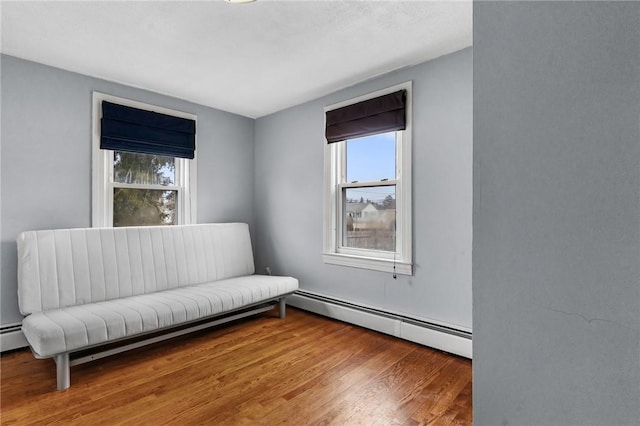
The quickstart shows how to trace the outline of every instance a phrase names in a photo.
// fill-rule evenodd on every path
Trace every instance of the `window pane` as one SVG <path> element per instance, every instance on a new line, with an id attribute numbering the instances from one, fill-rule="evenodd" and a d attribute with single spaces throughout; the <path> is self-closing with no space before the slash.
<path id="1" fill-rule="evenodd" d="M 381 186 L 379 187 L 347 188 L 343 189 L 343 246 L 346 247 L 387 251 L 396 251 L 396 186 Z"/>
<path id="2" fill-rule="evenodd" d="M 113 227 L 128 226 L 159 225 L 172 225 L 176 224 L 176 211 L 177 191 L 173 190 L 159 190 L 143 189 L 121 188 L 114 188 L 113 201 Z"/>
<path id="3" fill-rule="evenodd" d="M 380 181 L 384 179 L 392 180 L 396 178 L 396 132 L 390 132 L 347 141 L 346 151 L 346 182 L 371 182 Z"/>
<path id="4" fill-rule="evenodd" d="M 114 154 L 114 182 L 121 183 L 153 185 L 175 185 L 175 158 L 154 155 L 115 151 Z"/>

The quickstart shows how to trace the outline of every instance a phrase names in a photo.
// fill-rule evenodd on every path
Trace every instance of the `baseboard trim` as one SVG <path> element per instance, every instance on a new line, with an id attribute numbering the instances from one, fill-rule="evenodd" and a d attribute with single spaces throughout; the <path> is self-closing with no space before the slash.
<path id="1" fill-rule="evenodd" d="M 472 359 L 472 334 L 466 331 L 429 323 L 366 307 L 302 291 L 298 291 L 292 295 L 287 296 L 287 304 L 305 310 L 400 338 L 454 354 Z"/>
<path id="2" fill-rule="evenodd" d="M 4 325 L 0 328 L 0 352 L 3 352 L 29 346 L 22 332 L 20 323 L 16 324 Z"/>

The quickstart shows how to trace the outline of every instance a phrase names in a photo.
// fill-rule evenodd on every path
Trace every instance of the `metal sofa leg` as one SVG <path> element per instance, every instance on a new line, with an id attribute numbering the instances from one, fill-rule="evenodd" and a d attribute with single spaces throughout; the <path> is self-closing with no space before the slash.
<path id="1" fill-rule="evenodd" d="M 286 307 L 285 298 L 283 297 L 279 299 L 279 316 L 282 320 L 283 319 L 286 317 Z"/>
<path id="2" fill-rule="evenodd" d="M 70 372 L 69 357 L 69 353 L 63 353 L 55 356 L 56 367 L 57 377 L 57 390 L 63 390 L 70 388 Z"/>

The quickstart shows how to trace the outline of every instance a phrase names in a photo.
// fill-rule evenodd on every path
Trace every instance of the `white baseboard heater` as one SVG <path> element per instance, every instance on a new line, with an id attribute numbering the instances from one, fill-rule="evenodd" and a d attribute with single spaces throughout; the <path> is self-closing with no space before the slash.
<path id="1" fill-rule="evenodd" d="M 21 330 L 21 323 L 17 323 L 7 324 L 0 326 L 0 352 L 3 352 L 20 348 L 29 346 Z"/>
<path id="2" fill-rule="evenodd" d="M 387 334 L 410 341 L 472 359 L 472 333 L 467 331 L 428 322 L 332 298 L 315 293 L 302 290 L 298 290 L 293 295 L 287 296 L 287 304 L 308 311 Z"/>

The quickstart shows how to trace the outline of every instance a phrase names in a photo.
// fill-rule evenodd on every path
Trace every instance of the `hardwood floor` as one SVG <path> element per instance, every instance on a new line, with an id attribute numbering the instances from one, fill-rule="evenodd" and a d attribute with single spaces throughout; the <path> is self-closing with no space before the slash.
<path id="1" fill-rule="evenodd" d="M 286 319 L 282 320 L 271 312 L 255 317 L 74 367 L 71 371 L 71 389 L 56 392 L 55 365 L 52 360 L 36 360 L 27 349 L 5 354 L 1 357 L 1 424 L 157 425 L 161 424 L 262 425 L 284 424 L 303 425 L 469 425 L 472 421 L 471 392 L 471 361 L 405 341 L 288 307 Z"/>

